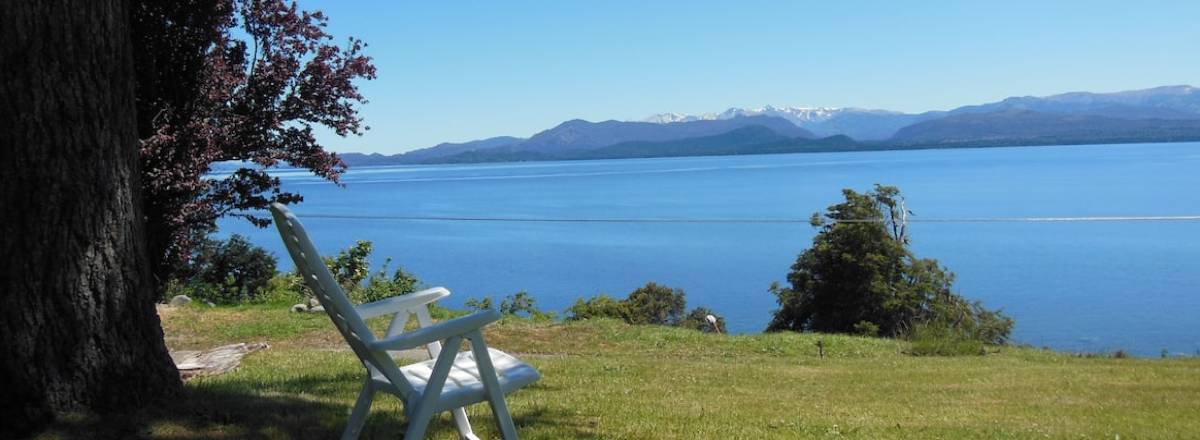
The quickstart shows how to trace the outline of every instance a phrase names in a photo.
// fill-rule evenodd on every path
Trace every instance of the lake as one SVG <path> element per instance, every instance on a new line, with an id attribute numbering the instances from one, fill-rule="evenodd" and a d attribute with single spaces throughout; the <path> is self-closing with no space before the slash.
<path id="1" fill-rule="evenodd" d="M 724 316 L 732 332 L 761 332 L 777 304 L 767 289 L 772 281 L 783 281 L 797 254 L 810 245 L 815 230 L 805 222 L 811 214 L 841 200 L 841 188 L 868 189 L 876 182 L 900 187 L 916 220 L 1040 217 L 1200 216 L 1200 143 L 1176 143 L 899 151 L 356 168 L 345 175 L 342 189 L 299 171 L 281 171 L 285 189 L 301 192 L 307 200 L 294 208 L 323 253 L 332 254 L 359 239 L 375 242 L 374 264 L 388 256 L 429 285 L 447 286 L 453 293 L 445 304 L 460 307 L 466 298 L 490 296 L 496 300 L 520 290 L 529 291 L 542 309 L 562 311 L 578 298 L 603 292 L 619 298 L 650 280 L 686 290 L 689 308 L 704 305 Z M 1156 356 L 1165 349 L 1174 354 L 1200 355 L 1200 221 L 993 222 L 911 223 L 912 248 L 921 257 L 936 258 L 957 275 L 957 291 L 1014 317 L 1016 342 L 1076 351 L 1126 350 L 1139 355 Z M 524 222 L 398 219 L 393 217 L 561 219 L 797 219 L 795 223 Z M 240 219 L 225 219 L 220 223 L 222 234 L 241 233 L 280 257 L 280 269 L 292 269 L 275 229 L 256 229 Z M 323 218 L 319 216 L 390 217 L 394 218 Z"/>

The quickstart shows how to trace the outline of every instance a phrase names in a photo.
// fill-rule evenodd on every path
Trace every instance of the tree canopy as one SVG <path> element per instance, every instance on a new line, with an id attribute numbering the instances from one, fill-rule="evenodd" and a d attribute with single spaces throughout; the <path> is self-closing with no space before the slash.
<path id="1" fill-rule="evenodd" d="M 866 334 L 896 337 L 906 335 L 917 325 L 935 325 L 953 330 L 958 335 L 991 343 L 1005 343 L 1013 324 L 1012 320 L 998 311 L 987 310 L 978 301 L 970 301 L 953 292 L 954 275 L 935 260 L 916 257 L 908 247 L 909 239 L 906 224 L 908 213 L 899 190 L 895 187 L 876 185 L 872 191 L 860 193 L 850 189 L 843 190 L 844 202 L 830 206 L 824 214 L 813 214 L 813 226 L 819 228 L 811 247 L 800 254 L 787 277 L 788 286 L 773 284 L 769 290 L 776 296 L 780 307 L 767 327 L 768 331 L 791 330 Z"/>
<path id="2" fill-rule="evenodd" d="M 367 129 L 357 111 L 366 100 L 358 91 L 355 80 L 375 78 L 375 67 L 363 53 L 366 44 L 352 37 L 339 47 L 325 30 L 328 19 L 323 13 L 300 10 L 296 3 L 279 0 L 188 0 L 166 2 L 137 2 L 132 13 L 133 23 L 138 136 L 141 140 L 141 193 L 145 208 L 149 249 L 160 282 L 177 269 L 220 216 L 238 215 L 261 227 L 269 224 L 269 219 L 249 212 L 274 202 L 291 203 L 303 200 L 301 195 L 280 190 L 280 181 L 266 170 L 284 163 L 303 168 L 336 184 L 346 166 L 337 155 L 326 151 L 313 134 L 320 126 L 342 136 L 359 135 Z M 244 165 L 221 175 L 208 175 L 214 163 L 228 161 Z"/>

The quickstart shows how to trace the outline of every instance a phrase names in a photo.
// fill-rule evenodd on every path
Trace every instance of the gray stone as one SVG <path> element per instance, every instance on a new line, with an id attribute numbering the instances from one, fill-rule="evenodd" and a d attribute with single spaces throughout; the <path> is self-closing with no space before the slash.
<path id="1" fill-rule="evenodd" d="M 205 304 L 210 307 L 216 307 L 216 304 L 210 301 L 205 301 Z"/>
<path id="2" fill-rule="evenodd" d="M 308 308 L 313 308 L 321 306 L 321 305 L 318 299 L 314 297 L 310 297 L 308 300 Z"/>
<path id="3" fill-rule="evenodd" d="M 304 304 L 296 304 L 292 306 L 291 305 L 290 311 L 294 313 L 307 311 L 308 307 Z"/>
<path id="4" fill-rule="evenodd" d="M 192 302 L 192 299 L 185 295 L 177 295 L 170 300 L 169 303 L 170 306 L 176 306 L 174 307 L 184 306 Z"/>
<path id="5" fill-rule="evenodd" d="M 326 309 L 322 306 L 317 305 L 319 306 L 309 308 L 308 311 L 312 313 L 324 313 Z"/>

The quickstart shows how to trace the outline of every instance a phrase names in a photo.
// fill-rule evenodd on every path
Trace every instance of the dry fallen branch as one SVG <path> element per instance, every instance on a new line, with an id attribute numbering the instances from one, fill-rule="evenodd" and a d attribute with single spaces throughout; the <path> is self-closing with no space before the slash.
<path id="1" fill-rule="evenodd" d="M 185 380 L 195 377 L 220 374 L 232 370 L 238 366 L 242 357 L 250 353 L 268 348 L 267 343 L 242 343 L 227 345 L 204 351 L 177 351 L 170 354 L 181 376 Z"/>

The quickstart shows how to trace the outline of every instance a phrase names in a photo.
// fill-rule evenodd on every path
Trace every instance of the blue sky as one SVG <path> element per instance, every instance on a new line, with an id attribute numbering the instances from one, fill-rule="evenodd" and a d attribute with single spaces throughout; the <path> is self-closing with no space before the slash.
<path id="1" fill-rule="evenodd" d="M 541 1 L 447 2 L 435 1 L 299 1 L 302 8 L 324 10 L 330 17 L 329 31 L 339 38 L 352 35 L 365 40 L 378 69 L 378 79 L 360 85 L 370 102 L 361 112 L 372 129 L 361 137 L 341 138 L 325 132 L 318 137 L 332 151 L 396 153 L 448 141 L 464 141 L 500 135 L 527 136 L 569 119 L 638 119 L 659 112 L 703 113 L 734 107 L 776 105 L 878 108 L 914 112 L 992 101 L 1015 95 L 1044 95 L 1078 90 L 1105 92 L 1179 84 L 1200 85 L 1200 1 L 1006 1 L 1000 2 L 936 1 L 717 1 Z"/>

